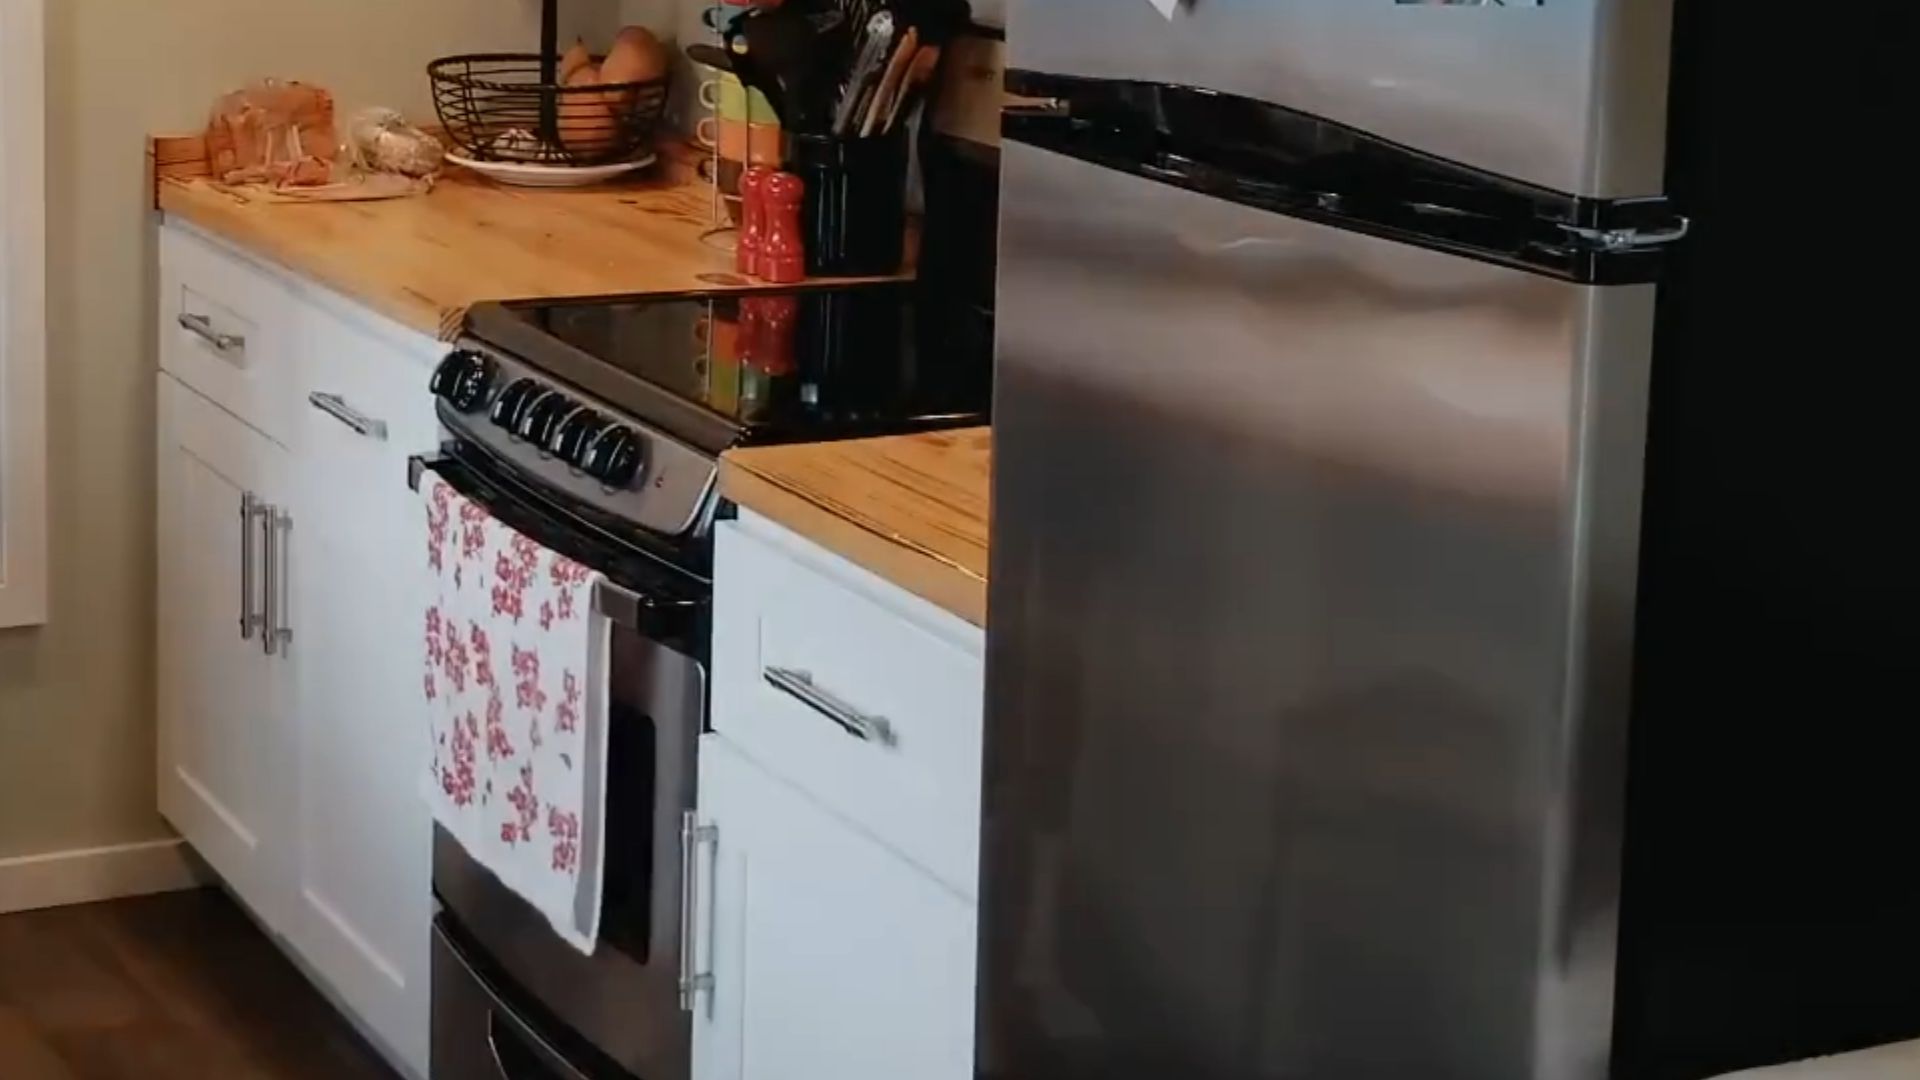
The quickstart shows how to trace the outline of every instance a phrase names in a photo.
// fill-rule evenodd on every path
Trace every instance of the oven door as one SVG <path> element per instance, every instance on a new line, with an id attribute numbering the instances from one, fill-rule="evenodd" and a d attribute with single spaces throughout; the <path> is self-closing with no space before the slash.
<path id="1" fill-rule="evenodd" d="M 684 1080 L 689 1071 L 690 1018 L 680 1007 L 682 920 L 681 828 L 683 813 L 694 808 L 696 747 L 706 710 L 705 648 L 710 586 L 574 518 L 515 481 L 476 447 L 451 442 L 436 460 L 416 459 L 415 470 L 432 470 L 464 496 L 538 543 L 607 574 L 613 588 L 596 599 L 596 607 L 611 620 L 610 715 L 603 910 L 600 942 L 593 956 L 582 955 L 559 939 L 542 916 L 470 857 L 452 836 L 435 827 L 433 878 L 443 922 L 472 962 L 435 964 L 435 1034 L 496 1030 L 504 1023 L 534 1033 L 585 1076 L 630 1074 L 650 1080 Z M 465 1060 L 476 1048 L 434 1046 L 434 1076 L 458 1080 L 438 1063 Z M 463 969 L 468 979 L 484 977 L 488 995 L 454 993 Z M 451 1016 L 476 1007 L 493 1010 L 486 1016 Z"/>

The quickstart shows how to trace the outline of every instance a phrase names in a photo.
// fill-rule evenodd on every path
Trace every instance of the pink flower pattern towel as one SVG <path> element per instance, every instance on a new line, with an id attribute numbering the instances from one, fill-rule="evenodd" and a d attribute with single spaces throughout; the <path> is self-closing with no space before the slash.
<path id="1" fill-rule="evenodd" d="M 433 754 L 425 791 L 435 817 L 473 858 L 545 915 L 559 934 L 582 953 L 592 954 L 597 940 L 601 901 L 606 754 L 608 629 L 591 604 L 600 575 L 510 529 L 428 471 L 421 484 L 428 515 L 427 560 L 439 583 L 424 617 L 426 667 L 422 686 L 429 705 Z"/>

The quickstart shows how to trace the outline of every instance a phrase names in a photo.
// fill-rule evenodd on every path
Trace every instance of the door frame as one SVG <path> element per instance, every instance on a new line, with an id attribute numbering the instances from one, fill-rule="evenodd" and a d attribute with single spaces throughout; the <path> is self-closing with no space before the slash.
<path id="1" fill-rule="evenodd" d="M 45 0 L 0 0 L 0 628 L 44 623 L 47 615 L 46 365 L 45 122 Z"/>

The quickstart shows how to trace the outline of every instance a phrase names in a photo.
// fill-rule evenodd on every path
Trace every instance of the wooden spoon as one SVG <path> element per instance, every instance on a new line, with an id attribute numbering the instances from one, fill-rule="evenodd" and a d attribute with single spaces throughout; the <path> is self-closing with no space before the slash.
<path id="1" fill-rule="evenodd" d="M 917 28 L 909 27 L 903 34 L 879 84 L 860 130 L 861 138 L 870 138 L 882 129 L 882 121 L 891 116 L 891 107 L 917 54 L 919 40 Z"/>
<path id="2" fill-rule="evenodd" d="M 929 45 L 920 48 L 900 85 L 889 110 L 882 131 L 891 131 L 904 111 L 907 103 L 919 89 L 929 82 L 939 61 L 942 51 L 940 45 Z"/>

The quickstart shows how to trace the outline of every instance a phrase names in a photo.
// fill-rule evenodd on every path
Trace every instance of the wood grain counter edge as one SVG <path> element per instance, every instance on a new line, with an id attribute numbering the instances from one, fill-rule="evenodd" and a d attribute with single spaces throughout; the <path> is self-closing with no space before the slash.
<path id="1" fill-rule="evenodd" d="M 720 478 L 721 492 L 730 500 L 981 628 L 986 626 L 987 577 L 886 530 L 885 525 L 848 508 L 825 505 L 775 477 L 763 475 L 730 456 L 722 456 Z"/>

